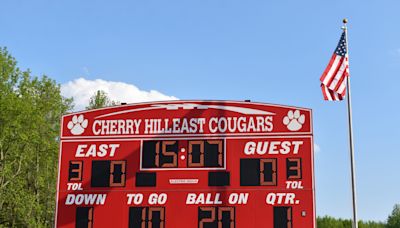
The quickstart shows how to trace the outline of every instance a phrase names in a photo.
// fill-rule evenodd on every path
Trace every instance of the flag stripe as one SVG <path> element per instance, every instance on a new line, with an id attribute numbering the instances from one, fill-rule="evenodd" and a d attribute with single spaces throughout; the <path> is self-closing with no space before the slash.
<path id="1" fill-rule="evenodd" d="M 334 54 L 334 58 L 335 57 L 333 62 L 332 65 L 328 65 L 327 69 L 327 73 L 323 81 L 322 80 L 323 84 L 327 85 L 330 80 L 331 80 L 333 72 L 335 71 L 341 59 L 341 57 Z M 329 70 L 328 68 L 329 66 Z"/>
<path id="2" fill-rule="evenodd" d="M 344 59 L 345 58 L 340 57 L 340 59 L 338 64 L 335 70 L 334 68 L 332 71 L 333 72 L 330 79 L 328 83 L 323 83 L 326 85 L 331 89 L 334 89 L 330 86 L 333 84 L 335 85 L 337 82 L 338 76 L 340 77 L 342 74 L 343 70 L 342 70 Z"/>
<path id="3" fill-rule="evenodd" d="M 344 98 L 346 94 L 346 90 L 344 90 L 343 93 L 339 94 L 343 97 L 342 100 Z"/>
<path id="4" fill-rule="evenodd" d="M 339 87 L 343 81 L 346 76 L 345 71 L 346 66 L 343 64 L 340 69 L 335 76 L 331 83 L 328 87 L 332 90 L 337 91 L 337 87 Z"/>
<path id="5" fill-rule="evenodd" d="M 325 100 L 330 100 L 328 97 L 327 93 L 326 88 L 323 84 L 321 84 L 321 88 L 324 99 Z"/>
<path id="6" fill-rule="evenodd" d="M 336 59 L 336 55 L 334 54 L 333 54 L 328 64 L 328 65 L 324 71 L 321 77 L 320 76 L 320 81 L 322 82 L 326 80 L 324 79 L 328 76 L 327 75 L 333 64 Z"/>
<path id="7" fill-rule="evenodd" d="M 340 94 L 335 92 L 331 90 L 323 84 L 321 84 L 321 89 L 323 94 L 324 100 L 334 101 L 338 101 L 343 100 L 344 97 L 343 94 Z"/>
<path id="8" fill-rule="evenodd" d="M 347 75 L 346 71 L 344 70 L 342 74 L 337 82 L 337 83 L 333 88 L 333 86 L 332 84 L 329 88 L 340 93 L 339 90 L 339 88 L 346 82 L 344 82 Z"/>
<path id="9" fill-rule="evenodd" d="M 343 97 L 346 91 L 346 88 L 347 82 L 345 79 L 343 82 L 339 87 L 337 91 L 338 91 L 338 93 L 343 95 Z M 347 77 L 348 76 L 344 77 L 347 78 Z"/>

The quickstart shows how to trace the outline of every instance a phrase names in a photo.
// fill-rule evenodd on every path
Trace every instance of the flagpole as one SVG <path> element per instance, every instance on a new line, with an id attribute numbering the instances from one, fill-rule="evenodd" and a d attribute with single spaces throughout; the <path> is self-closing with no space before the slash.
<path id="1" fill-rule="evenodd" d="M 351 95 L 350 82 L 350 78 L 351 77 L 347 76 L 347 104 L 348 118 L 349 140 L 350 153 L 351 167 L 351 173 L 352 193 L 353 215 L 353 228 L 358 228 L 357 212 L 356 195 L 356 184 L 355 165 L 353 136 L 352 117 Z M 348 61 L 349 59 L 348 41 L 347 36 L 347 19 L 343 19 L 343 25 L 344 23 L 343 29 L 345 33 L 346 39 L 346 47 Z"/>

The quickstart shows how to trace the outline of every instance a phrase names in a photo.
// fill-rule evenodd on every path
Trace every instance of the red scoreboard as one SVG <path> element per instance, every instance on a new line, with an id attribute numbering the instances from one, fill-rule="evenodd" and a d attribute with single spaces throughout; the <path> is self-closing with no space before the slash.
<path id="1" fill-rule="evenodd" d="M 273 228 L 315 228 L 312 116 L 310 109 L 250 102 L 226 101 L 166 101 L 125 105 L 75 113 L 63 116 L 62 121 L 55 227 L 124 227 L 147 228 L 252 228 L 268 227 Z"/>

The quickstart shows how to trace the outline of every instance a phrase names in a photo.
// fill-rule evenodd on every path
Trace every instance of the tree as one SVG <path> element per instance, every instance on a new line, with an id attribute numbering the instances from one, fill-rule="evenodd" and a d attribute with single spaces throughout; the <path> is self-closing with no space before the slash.
<path id="1" fill-rule="evenodd" d="M 66 99 L 60 95 L 60 86 L 47 76 L 33 77 L 29 71 L 23 71 L 18 68 L 16 60 L 11 56 L 5 48 L 0 48 L 0 212 L 0 227 L 52 227 L 54 217 L 57 171 L 60 124 L 60 116 L 72 108 L 72 99 Z"/>
<path id="2" fill-rule="evenodd" d="M 387 228 L 396 228 L 400 227 L 400 204 L 396 204 L 393 209 L 391 215 L 389 215 L 387 222 Z"/>
<path id="3" fill-rule="evenodd" d="M 320 228 L 347 228 L 352 227 L 352 221 L 349 219 L 342 219 L 334 218 L 329 216 L 326 216 L 322 217 L 318 217 L 317 220 L 317 227 Z M 380 222 L 368 221 L 358 221 L 359 228 L 385 228 L 385 224 Z"/>
<path id="4" fill-rule="evenodd" d="M 346 228 L 351 227 L 351 221 L 349 220 L 339 219 L 328 216 L 323 216 L 325 217 L 318 217 L 317 220 L 317 227 L 320 228 Z"/>
<path id="5" fill-rule="evenodd" d="M 98 90 L 90 99 L 89 104 L 86 108 L 87 110 L 94 109 L 111 106 L 117 105 L 118 102 L 110 100 L 110 98 L 108 97 L 106 92 L 102 90 Z"/>

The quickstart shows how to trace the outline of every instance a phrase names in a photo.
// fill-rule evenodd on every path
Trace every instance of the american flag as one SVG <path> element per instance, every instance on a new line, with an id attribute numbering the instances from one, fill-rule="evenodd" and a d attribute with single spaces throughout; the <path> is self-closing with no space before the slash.
<path id="1" fill-rule="evenodd" d="M 324 98 L 324 100 L 328 100 L 332 101 L 343 100 L 346 93 L 346 80 L 349 75 L 349 67 L 347 51 L 346 37 L 346 33 L 347 32 L 343 31 L 339 42 L 332 56 L 328 65 L 322 75 L 320 79 L 321 83 L 321 87 Z"/>

